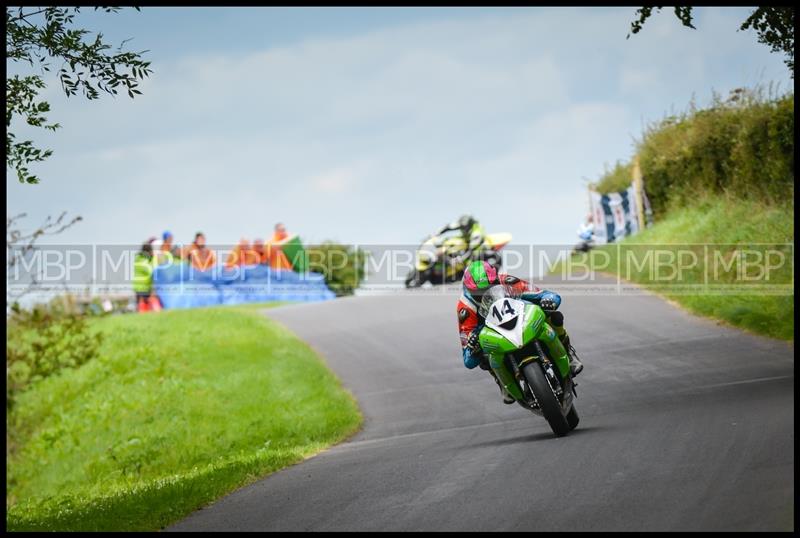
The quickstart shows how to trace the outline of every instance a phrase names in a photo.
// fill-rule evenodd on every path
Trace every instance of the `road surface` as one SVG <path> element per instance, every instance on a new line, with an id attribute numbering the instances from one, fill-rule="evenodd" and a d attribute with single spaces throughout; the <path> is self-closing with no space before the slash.
<path id="1" fill-rule="evenodd" d="M 516 406 L 503 405 L 499 391 L 487 372 L 463 368 L 456 329 L 455 294 L 419 291 L 376 297 L 352 297 L 315 305 L 292 305 L 265 311 L 313 346 L 356 397 L 366 418 L 363 430 L 351 440 L 231 494 L 174 525 L 169 530 L 297 531 L 482 530 L 496 531 L 793 530 L 794 509 L 794 451 L 793 346 L 751 335 L 691 315 L 649 294 L 629 296 L 565 296 L 561 309 L 585 369 L 577 379 L 579 427 L 566 438 L 554 438 L 546 421 Z"/>

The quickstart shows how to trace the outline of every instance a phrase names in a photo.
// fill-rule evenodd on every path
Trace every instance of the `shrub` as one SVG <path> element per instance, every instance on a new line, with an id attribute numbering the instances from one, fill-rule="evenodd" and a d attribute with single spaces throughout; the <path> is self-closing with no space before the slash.
<path id="1" fill-rule="evenodd" d="M 359 285 L 366 275 L 366 261 L 367 251 L 358 250 L 349 245 L 343 245 L 328 241 L 319 245 L 307 246 L 306 251 L 308 258 L 308 270 L 323 274 L 329 288 L 339 296 L 352 294 Z"/>
<path id="2" fill-rule="evenodd" d="M 617 161 L 612 169 L 607 168 L 595 188 L 604 193 L 620 191 L 624 190 L 629 187 L 632 181 L 632 164 Z"/>
<path id="3" fill-rule="evenodd" d="M 7 411 L 12 411 L 16 396 L 36 383 L 67 368 L 76 368 L 97 356 L 102 336 L 88 327 L 86 317 L 76 310 L 73 300 L 65 299 L 57 299 L 46 305 L 38 305 L 30 310 L 21 309 L 17 304 L 13 305 L 7 323 Z"/>
<path id="4" fill-rule="evenodd" d="M 793 93 L 777 97 L 765 97 L 762 89 L 751 90 L 735 89 L 726 101 L 715 95 L 711 105 L 705 109 L 697 109 L 692 105 L 681 115 L 667 117 L 649 126 L 636 147 L 649 199 L 657 216 L 674 207 L 681 207 L 696 199 L 723 194 L 762 201 L 769 204 L 779 203 L 793 197 L 794 175 L 794 108 Z M 630 183 L 630 165 L 617 163 L 616 167 L 602 175 L 596 187 L 601 193 L 619 190 Z"/>

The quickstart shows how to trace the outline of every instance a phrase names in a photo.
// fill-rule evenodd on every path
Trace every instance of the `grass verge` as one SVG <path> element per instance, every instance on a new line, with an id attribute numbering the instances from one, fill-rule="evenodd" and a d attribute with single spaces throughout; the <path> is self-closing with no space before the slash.
<path id="1" fill-rule="evenodd" d="M 275 323 L 261 316 L 256 308 L 236 307 L 167 311 L 155 314 L 116 316 L 95 320 L 93 328 L 105 334 L 101 356 L 80 368 L 46 379 L 22 395 L 13 413 L 6 417 L 12 450 L 7 453 L 7 530 L 157 530 L 239 487 L 312 455 L 358 431 L 362 420 L 355 401 L 309 347 Z"/>
<path id="2" fill-rule="evenodd" d="M 654 226 L 617 244 L 599 246 L 588 254 L 574 254 L 566 266 L 559 264 L 550 273 L 569 275 L 579 268 L 582 273 L 587 267 L 621 277 L 658 293 L 696 314 L 716 319 L 760 335 L 793 341 L 794 331 L 793 251 L 794 229 L 794 213 L 792 200 L 779 205 L 765 204 L 757 201 L 716 197 L 697 201 L 691 206 L 673 210 Z"/>

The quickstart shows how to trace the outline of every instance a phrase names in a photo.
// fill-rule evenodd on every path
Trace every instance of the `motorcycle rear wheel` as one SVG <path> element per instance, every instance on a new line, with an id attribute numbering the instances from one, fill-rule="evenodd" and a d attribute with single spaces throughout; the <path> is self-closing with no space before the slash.
<path id="1" fill-rule="evenodd" d="M 547 421 L 555 435 L 559 437 L 567 435 L 571 429 L 570 425 L 562 410 L 561 405 L 543 370 L 541 363 L 538 361 L 527 364 L 523 369 L 523 374 L 537 401 L 544 417 Z"/>

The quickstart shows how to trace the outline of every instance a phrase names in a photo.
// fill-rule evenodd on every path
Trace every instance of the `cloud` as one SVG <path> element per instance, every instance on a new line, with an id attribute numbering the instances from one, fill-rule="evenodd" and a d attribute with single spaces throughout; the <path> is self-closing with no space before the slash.
<path id="1" fill-rule="evenodd" d="M 337 193 L 341 193 L 351 191 L 357 180 L 354 170 L 347 168 L 339 168 L 323 173 L 312 178 L 309 182 L 313 192 L 322 194 Z"/>
<path id="2" fill-rule="evenodd" d="M 244 235 L 263 235 L 279 219 L 306 238 L 366 242 L 412 242 L 465 211 L 473 211 L 490 229 L 511 231 L 520 242 L 571 242 L 585 206 L 585 178 L 596 179 L 605 164 L 629 157 L 643 118 L 656 119 L 672 105 L 685 106 L 693 92 L 727 91 L 764 66 L 782 70 L 781 60 L 733 29 L 740 12 L 698 9 L 697 31 L 686 30 L 667 12 L 649 21 L 642 33 L 625 40 L 634 9 L 524 8 L 462 19 L 407 24 L 344 36 L 295 40 L 293 44 L 235 53 L 196 54 L 190 50 L 162 59 L 152 50 L 154 74 L 142 84 L 142 96 L 91 101 L 53 96 L 53 119 L 65 125 L 57 134 L 35 134 L 56 153 L 36 170 L 44 184 L 20 187 L 8 179 L 9 208 L 46 214 L 69 208 L 86 219 L 63 240 L 138 242 L 166 227 L 183 241 L 202 228 L 212 241 L 234 242 Z M 219 39 L 236 39 L 236 28 L 219 27 Z M 147 43 L 146 29 L 129 29 L 140 43 Z"/>
<path id="3" fill-rule="evenodd" d="M 657 70 L 651 67 L 626 67 L 621 70 L 620 79 L 620 87 L 621 91 L 628 95 L 646 92 L 651 92 L 657 89 L 660 82 L 660 78 Z"/>

